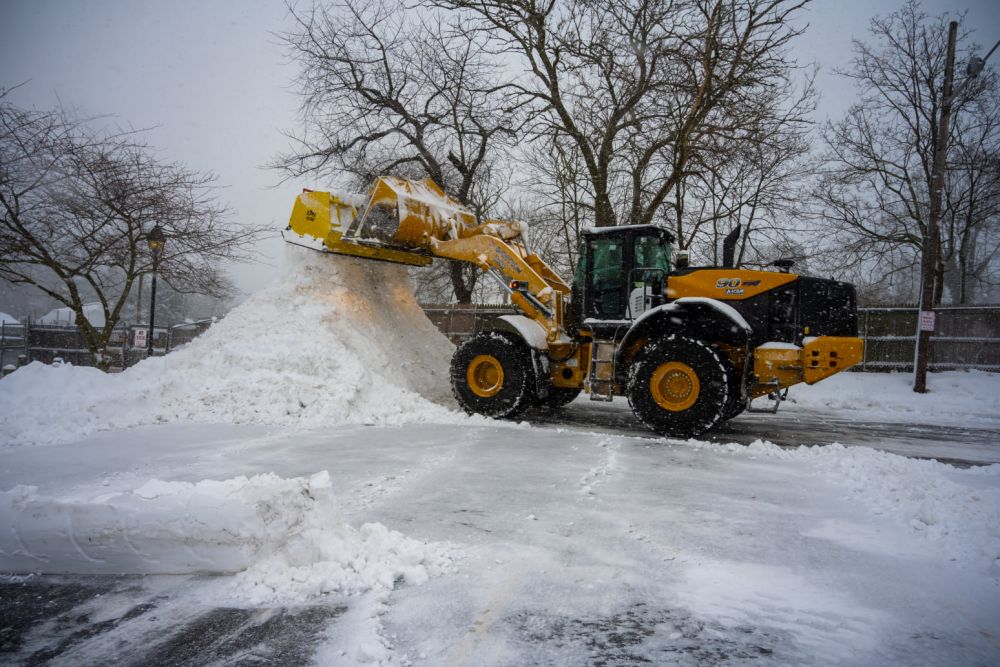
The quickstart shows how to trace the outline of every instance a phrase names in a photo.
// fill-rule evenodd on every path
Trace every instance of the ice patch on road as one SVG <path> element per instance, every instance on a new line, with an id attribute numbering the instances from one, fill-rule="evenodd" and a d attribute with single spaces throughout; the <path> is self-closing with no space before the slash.
<path id="1" fill-rule="evenodd" d="M 931 460 L 918 460 L 863 447 L 845 447 L 839 444 L 789 449 L 759 440 L 748 446 L 736 444 L 720 445 L 691 441 L 695 446 L 716 449 L 751 457 L 759 456 L 804 462 L 822 479 L 838 484 L 876 516 L 884 516 L 893 523 L 920 537 L 954 563 L 984 572 L 995 581 L 1000 582 L 1000 489 L 979 482 L 984 479 L 1000 476 L 1000 465 L 962 470 Z"/>
<path id="2" fill-rule="evenodd" d="M 862 655 L 878 644 L 884 625 L 890 620 L 884 612 L 865 607 L 843 591 L 818 585 L 809 578 L 798 575 L 792 568 L 750 562 L 706 560 L 686 569 L 678 585 L 677 600 L 687 608 L 702 616 L 718 619 L 728 625 L 776 628 L 798 638 L 809 650 L 810 655 L 839 655 L 846 644 Z"/>
<path id="3" fill-rule="evenodd" d="M 164 357 L 151 358 L 119 374 L 106 374 L 91 368 L 30 364 L 0 381 L 0 442 L 7 444 L 40 444 L 69 442 L 99 430 L 114 430 L 161 422 L 230 423 L 319 427 L 348 423 L 391 425 L 414 422 L 464 423 L 468 418 L 452 410 L 448 373 L 453 346 L 424 315 L 413 294 L 405 266 L 318 253 L 288 245 L 288 273 L 280 283 L 251 297 L 196 340 Z"/>
<path id="4" fill-rule="evenodd" d="M 374 522 L 356 529 L 346 523 L 334 501 L 329 475 L 324 471 L 308 478 L 285 479 L 271 473 L 222 481 L 206 480 L 195 483 L 151 481 L 132 491 L 85 499 L 39 495 L 35 487 L 19 486 L 0 495 L 0 571 L 18 573 L 139 574 L 238 573 L 227 582 L 227 598 L 253 605 L 298 602 L 326 594 L 350 595 L 391 591 L 399 580 L 416 586 L 448 568 L 451 558 L 449 546 L 419 542 Z"/>

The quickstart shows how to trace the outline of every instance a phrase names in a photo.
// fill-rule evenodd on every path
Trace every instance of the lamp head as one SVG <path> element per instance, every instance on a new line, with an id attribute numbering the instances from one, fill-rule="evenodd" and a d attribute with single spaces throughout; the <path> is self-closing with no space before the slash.
<path id="1" fill-rule="evenodd" d="M 155 225 L 147 237 L 147 244 L 154 257 L 158 259 L 162 253 L 165 243 L 165 235 L 159 225 Z"/>
<path id="2" fill-rule="evenodd" d="M 969 60 L 966 66 L 966 74 L 968 78 L 973 78 L 979 75 L 982 71 L 985 65 L 985 61 L 982 57 L 976 56 L 972 56 Z"/>

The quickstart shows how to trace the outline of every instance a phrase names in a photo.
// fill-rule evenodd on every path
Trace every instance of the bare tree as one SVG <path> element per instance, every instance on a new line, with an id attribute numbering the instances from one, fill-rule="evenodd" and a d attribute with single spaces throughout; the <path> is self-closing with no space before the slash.
<path id="1" fill-rule="evenodd" d="M 535 111 L 532 136 L 547 137 L 556 145 L 573 144 L 574 159 L 583 165 L 595 226 L 652 223 L 686 174 L 694 157 L 714 137 L 739 135 L 745 124 L 744 113 L 755 113 L 753 102 L 761 90 L 782 84 L 788 68 L 784 47 L 799 31 L 789 26 L 789 18 L 805 1 L 703 0 L 609 0 L 605 2 L 512 0 L 430 0 L 433 5 L 461 10 L 501 58 L 517 57 L 525 73 L 515 82 L 515 90 Z"/>
<path id="2" fill-rule="evenodd" d="M 841 73 L 855 81 L 861 96 L 845 118 L 826 127 L 827 166 L 814 191 L 818 203 L 819 235 L 833 264 L 859 272 L 864 282 L 913 285 L 927 231 L 934 154 L 942 107 L 948 16 L 930 17 L 912 0 L 888 16 L 871 19 L 871 41 L 854 41 L 855 57 L 849 70 Z M 945 190 L 941 250 L 935 272 L 935 303 L 941 303 L 947 271 L 955 273 L 953 298 L 962 303 L 969 297 L 963 285 L 997 256 L 997 157 L 1000 146 L 997 110 L 999 99 L 996 73 L 987 71 L 964 87 L 954 102 Z M 967 29 L 959 33 L 959 50 L 970 51 L 970 34 Z"/>
<path id="3" fill-rule="evenodd" d="M 531 220 L 532 238 L 538 252 L 551 265 L 569 275 L 577 265 L 580 236 L 582 231 L 593 224 L 593 198 L 584 164 L 575 143 L 556 131 L 530 145 L 530 149 L 524 153 L 530 181 L 525 183 L 525 190 L 530 194 L 516 205 L 518 219 Z"/>
<path id="4" fill-rule="evenodd" d="M 939 288 L 947 289 L 954 303 L 964 304 L 975 301 L 979 294 L 986 295 L 991 288 L 1000 284 L 997 273 L 1000 269 L 1000 102 L 1000 96 L 984 94 L 969 102 L 968 112 L 957 118 L 953 133 L 957 142 L 949 147 L 950 166 L 948 184 L 944 191 L 945 209 L 942 224 L 944 230 L 941 257 L 942 280 Z"/>
<path id="5" fill-rule="evenodd" d="M 156 159 L 139 134 L 132 132 L 97 132 L 62 111 L 22 110 L 0 97 L 0 277 L 14 284 L 31 286 L 71 309 L 89 350 L 101 364 L 113 329 L 120 319 L 136 278 L 153 270 L 147 240 L 150 229 L 159 224 L 169 239 L 160 263 L 160 275 L 176 291 L 215 295 L 223 294 L 231 287 L 219 268 L 222 260 L 243 259 L 263 230 L 228 223 L 225 208 L 217 202 L 213 188 L 214 177 Z M 91 323 L 84 315 L 84 304 L 95 301 L 102 306 L 104 324 Z"/>
<path id="6" fill-rule="evenodd" d="M 675 190 L 674 214 L 676 222 L 674 228 L 680 248 L 699 251 L 701 261 L 718 265 L 722 239 L 738 224 L 741 229 L 735 260 L 737 265 L 762 267 L 781 255 L 799 261 L 806 259 L 797 237 L 802 227 L 798 192 L 801 182 L 813 167 L 810 151 L 811 115 L 815 109 L 816 97 L 811 78 L 807 78 L 802 88 L 778 87 L 761 92 L 754 103 L 755 115 L 745 115 L 745 123 L 738 136 L 717 136 L 696 155 L 697 169 L 692 169 Z"/>
<path id="7" fill-rule="evenodd" d="M 497 190 L 491 185 L 499 179 L 505 148 L 517 131 L 517 111 L 497 79 L 495 64 L 485 56 L 481 37 L 462 30 L 440 12 L 405 12 L 397 4 L 373 0 L 347 0 L 330 5 L 314 5 L 304 13 L 291 8 L 297 28 L 283 37 L 300 66 L 301 114 L 305 130 L 294 138 L 297 147 L 276 162 L 290 177 L 311 173 L 329 177 L 347 172 L 366 184 L 380 174 L 433 178 L 450 195 L 484 218 L 496 202 Z M 450 272 L 454 293 L 460 302 L 469 302 L 478 273 L 451 262 Z"/>

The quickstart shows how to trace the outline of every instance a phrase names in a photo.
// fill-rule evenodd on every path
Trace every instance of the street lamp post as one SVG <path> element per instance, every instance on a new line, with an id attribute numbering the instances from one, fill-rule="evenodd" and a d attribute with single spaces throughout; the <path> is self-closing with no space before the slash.
<path id="1" fill-rule="evenodd" d="M 913 392 L 926 393 L 927 389 L 926 381 L 930 341 L 935 325 L 933 305 L 940 238 L 940 219 L 942 211 L 942 201 L 952 106 L 955 98 L 983 69 L 986 61 L 1000 45 L 999 40 L 984 58 L 971 57 L 966 70 L 967 79 L 956 90 L 953 89 L 954 67 L 958 21 L 951 21 L 949 27 L 942 96 L 942 104 L 933 157 L 929 212 L 927 228 L 924 237 L 921 258 L 921 294 L 915 355 Z"/>
<path id="2" fill-rule="evenodd" d="M 150 310 L 147 346 L 147 357 L 153 356 L 153 343 L 157 274 L 158 266 L 165 244 L 165 236 L 159 225 L 155 225 L 148 235 L 147 242 L 153 258 L 153 268 L 151 288 Z"/>

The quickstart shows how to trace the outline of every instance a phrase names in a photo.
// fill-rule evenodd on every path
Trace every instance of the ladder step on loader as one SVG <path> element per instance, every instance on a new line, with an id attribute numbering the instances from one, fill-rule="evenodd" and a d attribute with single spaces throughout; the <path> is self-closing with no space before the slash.
<path id="1" fill-rule="evenodd" d="M 614 359 L 616 348 L 615 342 L 610 340 L 599 340 L 594 342 L 594 351 L 589 370 L 590 400 L 609 402 L 613 400 L 614 392 Z"/>

